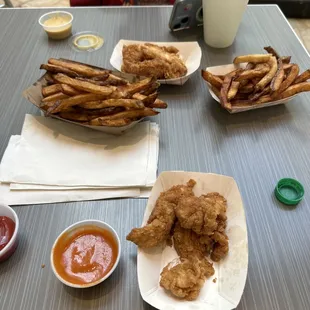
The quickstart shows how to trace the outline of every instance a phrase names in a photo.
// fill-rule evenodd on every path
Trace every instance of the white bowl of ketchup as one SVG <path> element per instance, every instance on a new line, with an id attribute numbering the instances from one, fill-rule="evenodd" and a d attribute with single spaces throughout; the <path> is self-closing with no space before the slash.
<path id="1" fill-rule="evenodd" d="M 56 240 L 52 248 L 51 255 L 51 264 L 53 272 L 60 281 L 66 285 L 75 288 L 88 288 L 100 284 L 111 275 L 118 265 L 121 253 L 121 246 L 119 238 L 116 232 L 111 226 L 104 222 L 97 220 L 85 220 L 76 223 L 70 226 L 61 233 Z"/>
<path id="2" fill-rule="evenodd" d="M 9 258 L 15 251 L 18 243 L 17 239 L 17 235 L 19 226 L 19 221 L 17 215 L 14 210 L 10 207 L 4 204 L 0 204 L 0 262 L 1 262 Z"/>

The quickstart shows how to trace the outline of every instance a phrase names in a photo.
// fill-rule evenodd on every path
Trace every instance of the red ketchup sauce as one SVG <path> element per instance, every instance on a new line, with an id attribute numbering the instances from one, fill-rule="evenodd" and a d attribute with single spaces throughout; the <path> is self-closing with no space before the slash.
<path id="1" fill-rule="evenodd" d="M 14 233 L 15 229 L 15 223 L 11 218 L 4 216 L 0 216 L 0 250 L 1 250 L 8 244 L 12 237 Z"/>

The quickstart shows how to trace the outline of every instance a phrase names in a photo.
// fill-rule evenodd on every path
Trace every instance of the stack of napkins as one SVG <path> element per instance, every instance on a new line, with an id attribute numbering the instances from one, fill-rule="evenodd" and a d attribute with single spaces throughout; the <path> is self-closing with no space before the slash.
<path id="1" fill-rule="evenodd" d="M 102 199 L 122 197 L 147 197 L 151 186 L 155 183 L 157 170 L 159 135 L 159 128 L 157 124 L 146 121 L 139 123 L 134 127 L 120 136 L 115 136 L 66 123 L 58 120 L 38 116 L 26 115 L 21 136 L 12 136 L 2 159 L 0 167 L 0 199 L 8 204 L 27 204 Z"/>

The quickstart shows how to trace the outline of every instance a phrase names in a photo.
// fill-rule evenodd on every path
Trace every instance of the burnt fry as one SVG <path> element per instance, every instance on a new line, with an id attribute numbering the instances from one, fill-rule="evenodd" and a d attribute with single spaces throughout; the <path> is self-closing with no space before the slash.
<path id="1" fill-rule="evenodd" d="M 58 84 L 61 85 L 61 91 L 65 94 L 69 96 L 75 96 L 81 94 L 81 92 L 66 84 Z"/>
<path id="2" fill-rule="evenodd" d="M 236 71 L 233 72 L 228 74 L 227 74 L 224 79 L 222 86 L 220 90 L 220 97 L 221 105 L 226 108 L 229 109 L 231 108 L 231 105 L 228 100 L 228 92 L 231 86 L 234 76 L 236 75 Z"/>
<path id="3" fill-rule="evenodd" d="M 261 97 L 265 95 L 270 93 L 271 89 L 270 90 L 270 86 L 266 86 L 262 91 L 249 95 L 248 99 L 252 101 L 256 101 L 257 100 Z"/>
<path id="4" fill-rule="evenodd" d="M 304 83 L 295 84 L 289 87 L 284 91 L 280 94 L 280 98 L 278 99 L 281 99 L 289 97 L 301 92 L 310 91 L 310 82 L 302 82 Z"/>
<path id="5" fill-rule="evenodd" d="M 51 57 L 48 61 L 49 64 L 61 67 L 77 73 L 77 75 L 88 77 L 92 77 L 105 76 L 105 74 L 109 71 L 102 69 L 100 69 L 93 66 L 85 65 L 87 64 L 78 63 L 73 61 L 65 60 L 60 60 L 52 58 Z"/>
<path id="6" fill-rule="evenodd" d="M 307 70 L 301 74 L 295 79 L 294 84 L 296 84 L 304 82 L 308 80 L 309 78 L 310 80 L 310 69 Z"/>
<path id="7" fill-rule="evenodd" d="M 251 54 L 253 55 L 248 55 L 238 56 L 234 59 L 233 63 L 235 64 L 246 63 L 250 62 L 253 63 L 259 63 L 268 62 L 272 56 L 273 55 L 267 54 Z"/>
<path id="8" fill-rule="evenodd" d="M 62 73 L 67 75 L 71 77 L 78 77 L 79 75 L 79 74 L 73 71 L 66 68 L 64 68 L 60 66 L 48 64 L 42 64 L 40 67 L 40 69 L 45 70 L 52 73 Z"/>
<path id="9" fill-rule="evenodd" d="M 246 85 L 241 87 L 239 90 L 240 93 L 245 94 L 252 93 L 254 89 L 254 85 L 253 83 L 249 83 Z"/>
<path id="10" fill-rule="evenodd" d="M 279 90 L 280 87 L 284 78 L 284 74 L 283 64 L 281 58 L 279 58 L 278 61 L 278 68 L 276 73 L 271 82 L 270 86 L 271 90 L 275 92 L 275 91 Z"/>
<path id="11" fill-rule="evenodd" d="M 61 92 L 57 92 L 59 93 L 56 93 L 47 97 L 43 98 L 42 101 L 43 103 L 50 102 L 54 102 L 58 100 L 62 100 L 63 99 L 68 98 L 68 95 L 65 94 Z"/>
<path id="12" fill-rule="evenodd" d="M 50 85 L 42 88 L 42 95 L 43 97 L 47 97 L 57 93 L 62 92 L 62 88 L 60 84 L 52 84 L 54 85 Z"/>
<path id="13" fill-rule="evenodd" d="M 268 63 L 270 67 L 270 69 L 268 73 L 255 85 L 255 91 L 259 91 L 263 89 L 268 84 L 269 84 L 275 75 L 278 67 L 276 58 L 273 56 L 269 59 Z"/>
<path id="14" fill-rule="evenodd" d="M 218 77 L 207 71 L 202 70 L 202 76 L 204 80 L 208 82 L 213 86 L 217 88 L 221 88 L 222 86 L 223 80 Z"/>
<path id="15" fill-rule="evenodd" d="M 282 63 L 285 64 L 289 64 L 291 60 L 291 56 L 283 56 L 282 58 L 281 56 Z"/>
<path id="16" fill-rule="evenodd" d="M 285 64 L 289 64 L 291 59 L 291 56 L 285 56 L 281 57 L 277 52 L 275 49 L 270 46 L 266 46 L 268 47 L 264 47 L 264 48 L 267 52 L 268 53 L 276 57 L 277 60 L 281 59 L 282 63 Z"/>
<path id="17" fill-rule="evenodd" d="M 228 92 L 227 97 L 229 101 L 235 97 L 238 91 L 238 90 L 240 83 L 237 81 L 232 81 L 231 85 Z"/>
<path id="18" fill-rule="evenodd" d="M 66 84 L 80 90 L 96 94 L 108 96 L 112 93 L 114 89 L 110 87 L 101 86 L 95 85 L 91 83 L 74 79 L 71 78 L 63 74 L 60 73 L 53 76 L 53 77 L 57 82 L 61 83 Z"/>

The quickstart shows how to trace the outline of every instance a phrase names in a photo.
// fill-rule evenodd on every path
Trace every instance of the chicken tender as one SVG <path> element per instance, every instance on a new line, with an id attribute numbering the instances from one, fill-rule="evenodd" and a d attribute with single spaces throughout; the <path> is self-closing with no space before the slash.
<path id="1" fill-rule="evenodd" d="M 226 217 L 226 202 L 225 198 L 220 195 L 216 193 L 211 193 L 207 195 L 203 195 L 199 197 L 185 197 L 181 199 L 175 209 L 176 215 L 182 227 L 187 229 L 191 229 L 195 232 L 200 235 L 205 235 L 210 236 L 218 229 L 222 230 L 225 229 Z"/>
<path id="2" fill-rule="evenodd" d="M 207 272 L 206 271 L 206 264 L 204 260 L 202 261 L 195 259 L 192 260 L 182 259 L 180 264 L 174 266 L 170 263 L 165 267 L 161 273 L 160 285 L 167 290 L 177 297 L 191 301 L 196 299 L 199 295 L 200 291 L 204 284 Z M 215 274 L 212 265 L 211 265 L 213 273 L 209 272 L 208 276 Z"/>
<path id="3" fill-rule="evenodd" d="M 213 234 L 212 239 L 215 241 L 211 255 L 211 259 L 216 262 L 220 261 L 220 260 L 226 256 L 229 250 L 229 246 L 228 237 L 225 233 L 222 233 L 217 231 Z"/>
<path id="4" fill-rule="evenodd" d="M 174 47 L 171 46 L 167 47 L 163 46 L 163 47 L 148 43 L 143 44 L 135 44 L 124 46 L 122 52 L 123 56 L 123 60 L 122 71 L 129 73 L 134 74 L 145 76 L 153 76 L 159 79 L 166 79 L 177 78 L 186 75 L 187 69 L 184 63 L 180 58 L 178 54 L 179 51 Z"/>
<path id="5" fill-rule="evenodd" d="M 171 229 L 175 221 L 175 213 L 174 209 L 176 205 L 182 197 L 194 196 L 193 188 L 196 183 L 194 180 L 189 180 L 186 185 L 179 185 L 171 187 L 168 191 L 162 192 L 157 200 L 154 208 L 149 218 L 146 226 L 139 228 L 135 228 L 128 234 L 126 239 L 133 242 L 137 245 L 143 248 L 148 248 L 157 246 L 168 239 L 170 235 Z"/>

